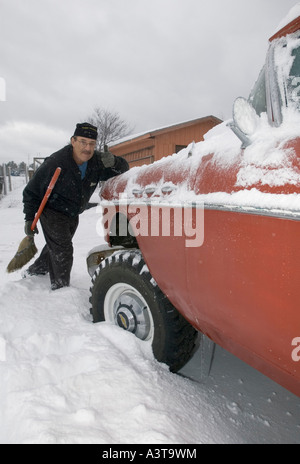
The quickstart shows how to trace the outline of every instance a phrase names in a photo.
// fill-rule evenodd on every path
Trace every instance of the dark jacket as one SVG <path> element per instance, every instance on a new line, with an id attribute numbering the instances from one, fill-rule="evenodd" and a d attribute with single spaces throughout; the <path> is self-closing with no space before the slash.
<path id="1" fill-rule="evenodd" d="M 75 217 L 84 211 L 99 181 L 103 181 L 127 171 L 129 168 L 127 161 L 123 158 L 115 156 L 115 166 L 112 168 L 105 168 L 101 160 L 101 154 L 95 151 L 94 155 L 88 162 L 86 173 L 82 181 L 80 171 L 72 156 L 73 150 L 72 145 L 68 145 L 57 152 L 48 157 L 38 169 L 23 191 L 23 197 L 25 220 L 29 222 L 33 220 L 46 191 L 50 181 L 57 167 L 62 168 L 61 173 L 53 190 L 48 200 L 46 207 L 60 212 L 71 217 Z"/>

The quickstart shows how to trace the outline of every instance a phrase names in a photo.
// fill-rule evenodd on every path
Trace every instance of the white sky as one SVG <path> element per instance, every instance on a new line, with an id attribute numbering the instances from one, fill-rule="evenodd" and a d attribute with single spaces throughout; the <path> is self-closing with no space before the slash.
<path id="1" fill-rule="evenodd" d="M 292 7 L 297 4 L 295 0 L 61 0 L 0 0 L 0 163 L 12 160 L 31 162 L 34 156 L 47 156 L 67 144 L 77 122 L 83 122 L 99 106 L 115 111 L 133 127 L 136 133 L 211 114 L 223 119 L 230 119 L 233 100 L 240 95 L 247 97 L 263 65 L 269 38 Z M 6 101 L 3 101 L 3 81 L 6 87 Z"/>

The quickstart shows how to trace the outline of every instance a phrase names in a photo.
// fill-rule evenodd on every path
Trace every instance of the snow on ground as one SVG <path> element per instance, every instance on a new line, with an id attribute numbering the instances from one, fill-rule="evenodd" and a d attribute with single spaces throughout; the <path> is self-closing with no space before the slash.
<path id="1" fill-rule="evenodd" d="M 194 357 L 179 375 L 171 374 L 165 366 L 155 361 L 148 345 L 123 330 L 105 323 L 92 324 L 89 309 L 89 294 L 90 278 L 86 269 L 85 259 L 89 249 L 104 241 L 99 225 L 100 215 L 94 207 L 81 216 L 80 225 L 74 239 L 75 255 L 71 287 L 51 292 L 48 276 L 21 279 L 21 270 L 9 275 L 5 272 L 7 264 L 14 255 L 23 236 L 23 219 L 21 198 L 23 178 L 13 178 L 16 189 L 0 201 L 1 232 L 0 241 L 0 443 L 66 444 L 81 443 L 106 444 L 165 444 L 256 443 L 300 443 L 300 402 L 298 398 L 220 348 L 216 349 L 215 358 L 210 377 L 202 379 L 200 372 L 200 350 L 196 352 Z M 35 240 L 40 251 L 44 242 L 41 232 Z"/>

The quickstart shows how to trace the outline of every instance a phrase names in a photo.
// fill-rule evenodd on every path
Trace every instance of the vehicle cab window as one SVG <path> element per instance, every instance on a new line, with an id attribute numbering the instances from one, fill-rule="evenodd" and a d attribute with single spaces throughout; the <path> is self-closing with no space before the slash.
<path id="1" fill-rule="evenodd" d="M 265 73 L 265 66 L 264 66 L 260 73 L 260 74 L 257 81 L 252 90 L 249 97 L 249 101 L 259 116 L 263 113 L 267 112 L 266 90 Z"/>
<path id="2" fill-rule="evenodd" d="M 289 74 L 288 83 L 288 89 L 290 96 L 291 100 L 296 103 L 297 108 L 300 109 L 300 46 L 292 51 L 292 55 L 294 58 L 293 64 L 291 70 Z"/>
<path id="3" fill-rule="evenodd" d="M 293 107 L 300 110 L 300 40 L 299 33 L 295 34 L 292 34 L 284 38 L 278 39 L 275 45 L 274 51 L 275 67 L 278 79 L 281 100 L 284 107 Z"/>
<path id="4" fill-rule="evenodd" d="M 251 104 L 259 116 L 263 113 L 267 113 L 271 125 L 280 126 L 283 118 L 283 108 L 294 108 L 300 111 L 300 40 L 299 31 L 295 34 L 291 34 L 285 37 L 274 40 L 271 44 L 267 56 L 266 64 L 262 69 L 258 78 L 251 92 L 248 100 Z"/>

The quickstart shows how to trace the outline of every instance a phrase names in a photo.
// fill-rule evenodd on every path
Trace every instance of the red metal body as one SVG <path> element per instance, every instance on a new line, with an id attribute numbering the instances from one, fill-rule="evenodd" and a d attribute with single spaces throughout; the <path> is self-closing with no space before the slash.
<path id="1" fill-rule="evenodd" d="M 290 211 L 269 211 L 255 207 L 243 210 L 230 206 L 204 203 L 204 240 L 201 247 L 186 247 L 186 235 L 138 234 L 137 241 L 152 275 L 161 289 L 190 323 L 217 343 L 300 397 L 300 351 L 297 347 L 300 335 L 300 215 Z M 237 175 L 244 161 L 242 149 L 229 168 L 217 163 L 212 153 L 200 158 L 198 164 L 176 165 L 176 158 L 170 157 L 161 162 L 135 172 L 134 185 L 127 209 L 121 208 L 118 196 L 125 191 L 128 195 L 131 178 L 130 172 L 108 181 L 102 193 L 106 208 L 111 210 L 110 218 L 114 217 L 114 211 L 125 213 L 130 222 L 137 212 L 132 205 L 144 204 L 143 215 L 147 217 L 149 231 L 151 222 L 150 211 L 153 206 L 146 197 L 161 195 L 158 191 L 171 184 L 177 187 L 183 185 L 197 196 L 220 192 L 229 194 L 252 189 L 275 197 L 300 194 L 300 182 L 289 182 L 279 185 L 258 182 L 244 189 L 237 185 Z M 284 148 L 289 154 L 289 166 L 294 173 L 300 174 L 300 139 L 296 138 L 288 142 Z M 299 19 L 286 28 L 286 33 L 294 32 L 300 25 Z M 276 166 L 269 167 L 275 175 L 282 167 L 280 163 Z M 147 186 L 157 186 L 154 190 L 146 195 Z M 191 209 L 201 207 L 190 204 Z M 282 30 L 275 38 L 282 37 Z M 159 207 L 164 209 L 164 201 Z"/>
<path id="2" fill-rule="evenodd" d="M 299 283 L 300 253 L 300 223 L 297 221 L 240 213 L 210 210 L 206 210 L 204 218 L 205 228 L 205 237 L 203 245 L 199 248 L 185 248 L 184 237 L 140 237 L 138 241 L 151 273 L 160 287 L 172 302 L 191 324 L 220 345 L 287 388 L 300 396 L 300 365 L 292 359 L 292 342 L 300 333 L 300 287 Z"/>

